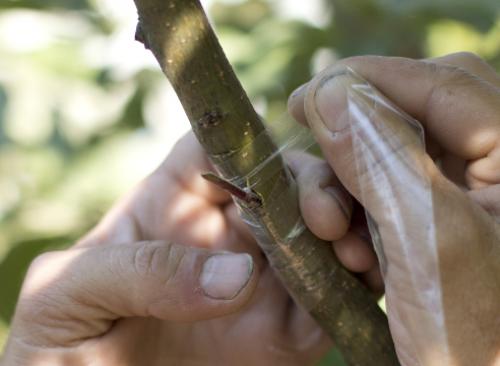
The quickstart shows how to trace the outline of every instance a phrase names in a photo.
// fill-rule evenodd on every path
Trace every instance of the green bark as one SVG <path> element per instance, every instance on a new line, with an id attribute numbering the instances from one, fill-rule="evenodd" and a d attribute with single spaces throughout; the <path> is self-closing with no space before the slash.
<path id="1" fill-rule="evenodd" d="M 191 122 L 193 130 L 210 158 L 224 178 L 246 177 L 240 184 L 236 200 L 243 210 L 245 218 L 250 221 L 260 244 L 270 263 L 294 298 L 311 313 L 318 323 L 334 340 L 349 365 L 398 365 L 386 318 L 367 289 L 339 264 L 329 244 L 317 238 L 302 225 L 297 196 L 297 187 L 275 144 L 267 133 L 264 125 L 252 106 L 227 60 L 198 0 L 135 0 L 139 15 L 138 37 L 154 54 L 177 93 Z M 256 166 L 263 168 L 255 173 Z"/>

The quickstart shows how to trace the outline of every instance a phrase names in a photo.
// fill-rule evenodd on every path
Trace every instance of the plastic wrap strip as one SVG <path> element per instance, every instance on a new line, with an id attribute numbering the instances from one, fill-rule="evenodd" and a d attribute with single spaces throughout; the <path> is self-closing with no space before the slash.
<path id="1" fill-rule="evenodd" d="M 290 170 L 286 165 L 290 153 L 306 153 L 316 144 L 310 130 L 299 124 L 287 115 L 283 115 L 279 120 L 265 124 L 268 129 L 265 134 L 256 137 L 250 146 L 245 146 L 232 156 L 225 154 L 226 164 L 233 165 L 242 157 L 255 151 L 261 151 L 260 144 L 268 144 L 269 135 L 277 147 L 275 152 L 264 157 L 260 163 L 245 176 L 227 179 L 232 184 L 247 193 L 269 183 L 263 211 L 248 206 L 248 202 L 236 200 L 242 219 L 251 229 L 256 239 L 274 268 L 281 277 L 294 278 L 295 290 L 290 290 L 291 294 L 304 309 L 311 310 L 324 300 L 329 288 L 324 283 L 334 283 L 335 266 L 325 266 L 324 257 L 317 252 L 330 249 L 323 243 L 313 243 L 314 240 L 320 241 L 309 232 L 301 215 L 298 200 L 298 187 Z M 281 168 L 286 177 L 278 178 L 276 169 L 269 169 L 270 166 Z M 277 182 L 284 178 L 288 182 L 286 190 Z M 276 163 L 276 159 L 284 159 L 285 166 Z M 330 258 L 334 260 L 332 251 Z M 222 171 L 228 171 L 222 167 Z"/>
<path id="2" fill-rule="evenodd" d="M 224 165 L 232 166 L 243 157 L 251 156 L 262 150 L 261 147 L 268 144 L 269 134 L 278 147 L 273 154 L 260 157 L 262 159 L 249 173 L 244 176 L 230 177 L 228 180 L 235 185 L 241 187 L 245 187 L 250 189 L 255 185 L 270 178 L 276 172 L 268 171 L 267 175 L 262 173 L 265 167 L 272 161 L 280 156 L 286 156 L 286 152 L 291 151 L 306 151 L 316 143 L 309 129 L 302 126 L 291 120 L 289 116 L 285 114 L 280 118 L 273 122 L 267 123 L 268 129 L 263 133 L 257 136 L 243 147 L 233 152 L 225 154 L 221 156 L 212 156 L 212 158 L 220 170 L 224 171 Z M 259 180 L 254 179 L 258 174 Z"/>
<path id="3" fill-rule="evenodd" d="M 424 131 L 420 123 L 398 108 L 382 94 L 352 70 L 348 69 L 340 81 L 346 93 L 347 102 L 341 118 L 346 118 L 352 145 L 352 149 L 357 171 L 357 185 L 361 192 L 361 200 L 366 208 L 367 219 L 377 255 L 381 264 L 386 290 L 386 297 L 389 319 L 394 338 L 398 340 L 397 354 L 406 366 L 429 365 L 429 360 L 434 360 L 432 364 L 448 364 L 447 333 L 445 326 L 438 253 L 438 237 L 431 181 L 426 170 Z"/>

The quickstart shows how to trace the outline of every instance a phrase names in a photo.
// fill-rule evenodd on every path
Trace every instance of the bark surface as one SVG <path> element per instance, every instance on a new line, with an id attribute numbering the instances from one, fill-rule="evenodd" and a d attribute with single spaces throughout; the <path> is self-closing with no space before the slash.
<path id="1" fill-rule="evenodd" d="M 151 50 L 176 91 L 191 122 L 193 130 L 222 177 L 228 180 L 238 178 L 239 189 L 242 193 L 236 199 L 272 266 L 295 299 L 306 308 L 335 342 L 349 365 L 398 365 L 386 317 L 368 290 L 339 263 L 329 244 L 317 238 L 303 225 L 298 204 L 297 186 L 258 114 L 256 113 L 227 60 L 198 0 L 135 0 L 139 15 L 137 38 Z"/>

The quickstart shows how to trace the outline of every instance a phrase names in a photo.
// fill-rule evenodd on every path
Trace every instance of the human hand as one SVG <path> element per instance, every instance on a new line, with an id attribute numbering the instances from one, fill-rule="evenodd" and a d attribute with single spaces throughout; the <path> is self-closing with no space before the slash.
<path id="1" fill-rule="evenodd" d="M 296 306 L 274 275 L 246 227 L 239 218 L 236 208 L 227 194 L 201 178 L 200 174 L 212 169 L 193 135 L 189 134 L 180 142 L 162 165 L 114 208 L 95 229 L 73 247 L 67 250 L 45 254 L 35 260 L 27 274 L 17 307 L 3 361 L 5 366 L 66 365 L 165 365 L 313 365 L 332 346 L 330 341 L 305 311 Z M 337 219 L 338 225 L 328 229 L 341 232 L 348 223 L 343 212 L 350 213 L 349 198 L 324 162 L 308 155 L 297 155 L 292 159 L 295 175 L 299 176 L 302 205 L 317 201 L 325 217 Z M 341 212 L 334 198 L 345 200 L 346 208 Z M 222 254 L 219 268 L 213 260 Z M 251 255 L 234 255 L 230 253 L 247 253 Z M 321 219 L 315 225 L 326 225 Z"/>
<path id="2" fill-rule="evenodd" d="M 476 57 L 463 53 L 432 60 L 420 61 L 399 58 L 359 57 L 344 60 L 322 73 L 293 95 L 289 103 L 290 110 L 297 120 L 310 126 L 328 162 L 344 186 L 363 206 L 372 218 L 381 239 L 378 250 L 383 263 L 388 317 L 399 358 L 403 365 L 500 365 L 500 77 L 486 64 Z M 348 247 L 365 244 L 351 229 L 335 246 L 341 260 L 353 254 Z M 427 137 L 428 155 L 424 150 L 417 130 L 384 97 L 423 123 Z M 306 221 L 314 221 L 314 212 L 303 211 Z M 376 87 L 378 91 L 346 67 L 350 67 Z"/>

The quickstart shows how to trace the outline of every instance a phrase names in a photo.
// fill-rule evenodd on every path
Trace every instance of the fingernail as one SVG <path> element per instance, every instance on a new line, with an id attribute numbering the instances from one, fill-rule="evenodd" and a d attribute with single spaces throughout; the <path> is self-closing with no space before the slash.
<path id="1" fill-rule="evenodd" d="M 324 76 L 324 77 L 319 83 L 315 92 L 315 103 L 318 114 L 326 128 L 332 132 L 337 133 L 342 131 L 349 127 L 348 98 L 349 92 L 354 84 L 365 83 L 360 79 L 356 78 L 353 72 L 348 69 L 343 69 Z"/>
<path id="2" fill-rule="evenodd" d="M 205 295 L 211 298 L 219 300 L 231 300 L 235 298 L 247 284 L 253 272 L 253 261 L 251 256 L 247 254 L 233 254 L 225 253 L 211 256 L 205 261 L 200 277 L 200 283 Z"/>

